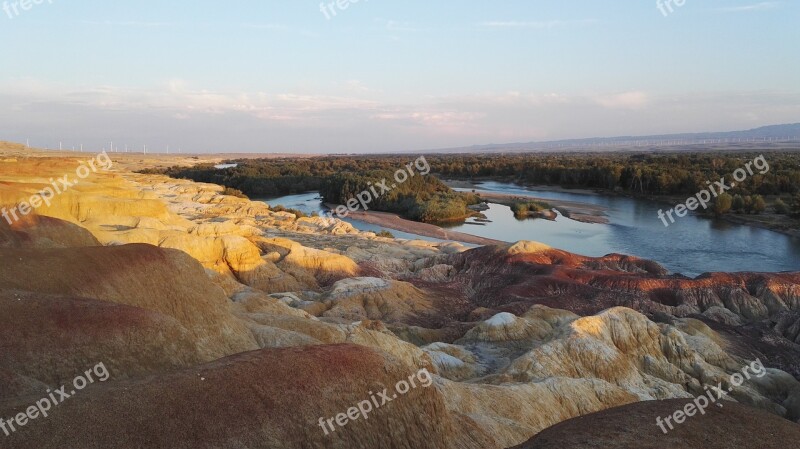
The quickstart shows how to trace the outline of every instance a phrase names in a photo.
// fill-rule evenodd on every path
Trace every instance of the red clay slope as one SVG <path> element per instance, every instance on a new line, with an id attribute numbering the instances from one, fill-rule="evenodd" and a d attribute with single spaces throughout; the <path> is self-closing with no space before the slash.
<path id="1" fill-rule="evenodd" d="M 414 389 L 371 413 L 368 420 L 357 419 L 327 437 L 318 423 L 320 417 L 333 417 L 370 398 L 369 392 L 377 392 L 413 375 L 415 371 L 372 349 L 348 344 L 299 348 L 264 350 L 235 355 L 203 366 L 138 381 L 109 381 L 83 391 L 59 405 L 49 418 L 36 420 L 9 437 L 0 436 L 0 448 L 29 449 L 149 449 L 246 448 L 250 449 L 313 448 L 392 448 L 396 449 L 461 448 L 485 449 L 490 446 L 477 435 L 467 437 L 457 430 L 442 397 L 434 387 Z M 12 416 L 20 407 L 0 405 L 0 416 Z M 27 398 L 31 405 L 37 396 Z"/>
<path id="2" fill-rule="evenodd" d="M 101 361 L 119 377 L 128 378 L 193 366 L 202 363 L 202 359 L 189 332 L 175 319 L 150 310 L 98 300 L 46 295 L 8 290 L 0 290 L 0 367 L 26 377 L 51 385 L 59 385 L 74 378 L 76 374 Z M 5 393 L 0 388 L 0 399 L 21 394 L 26 391 L 7 386 Z"/>
<path id="3" fill-rule="evenodd" d="M 6 289 L 46 294 L 88 298 L 138 307 L 172 317 L 190 332 L 205 360 L 209 361 L 227 355 L 257 348 L 250 331 L 230 314 L 230 302 L 221 288 L 212 283 L 199 263 L 181 251 L 164 249 L 141 244 L 113 247 L 61 248 L 40 249 L 30 248 L 0 248 L 0 259 L 3 263 L 0 273 L 0 290 Z"/>
<path id="4" fill-rule="evenodd" d="M 597 449 L 795 449 L 800 441 L 800 426 L 764 411 L 733 403 L 726 402 L 724 407 L 710 406 L 704 416 L 698 413 L 676 426 L 665 435 L 656 423 L 656 418 L 670 416 L 691 401 L 679 400 L 641 402 L 600 412 L 569 420 L 545 430 L 528 442 L 513 449 L 562 449 L 566 448 Z"/>

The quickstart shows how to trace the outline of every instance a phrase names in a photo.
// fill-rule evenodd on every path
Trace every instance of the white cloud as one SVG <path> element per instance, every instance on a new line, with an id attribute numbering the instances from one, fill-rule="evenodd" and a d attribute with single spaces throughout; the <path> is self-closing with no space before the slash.
<path id="1" fill-rule="evenodd" d="M 393 110 L 383 110 L 372 115 L 371 118 L 378 120 L 387 121 L 407 126 L 417 126 L 428 127 L 444 133 L 469 133 L 474 126 L 478 125 L 478 121 L 486 116 L 478 112 L 469 112 L 450 110 L 417 110 L 398 107 Z"/>
<path id="2" fill-rule="evenodd" d="M 40 142 L 103 145 L 110 140 L 141 146 L 171 145 L 193 151 L 368 152 L 415 150 L 489 143 L 519 142 L 568 138 L 752 128 L 759 125 L 792 122 L 800 115 L 800 92 L 723 92 L 666 97 L 635 90 L 619 93 L 589 93 L 580 95 L 555 92 L 514 91 L 404 99 L 400 101 L 385 101 L 382 93 L 367 89 L 357 80 L 339 83 L 339 95 L 321 95 L 310 92 L 242 92 L 202 89 L 185 80 L 174 79 L 151 89 L 105 86 L 78 89 L 26 80 L 4 83 L 0 90 L 0 121 L 8 131 L 1 138 L 10 140 Z"/>
<path id="3" fill-rule="evenodd" d="M 725 12 L 743 12 L 760 11 L 774 9 L 778 8 L 781 4 L 781 2 L 775 1 L 770 1 L 768 2 L 762 2 L 748 5 L 720 8 L 717 10 Z"/>
<path id="4" fill-rule="evenodd" d="M 595 97 L 596 103 L 604 107 L 611 109 L 640 109 L 646 106 L 648 102 L 648 96 L 646 93 L 639 91 L 633 91 L 618 94 L 608 95 L 603 95 Z"/>

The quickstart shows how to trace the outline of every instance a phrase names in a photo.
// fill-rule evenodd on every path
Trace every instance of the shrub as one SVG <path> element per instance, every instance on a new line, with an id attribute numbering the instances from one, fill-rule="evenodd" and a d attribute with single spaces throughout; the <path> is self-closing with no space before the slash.
<path id="1" fill-rule="evenodd" d="M 731 209 L 733 199 L 728 193 L 723 193 L 717 197 L 714 203 L 713 210 L 716 216 L 721 216 L 729 212 Z"/>
<path id="2" fill-rule="evenodd" d="M 528 217 L 530 212 L 538 212 L 543 210 L 547 210 L 553 208 L 548 204 L 543 202 L 535 201 L 529 201 L 525 202 L 519 202 L 512 205 L 511 208 L 517 218 L 523 218 Z"/>
<path id="3" fill-rule="evenodd" d="M 788 205 L 781 199 L 780 198 L 775 201 L 774 206 L 775 210 L 777 214 L 786 215 L 790 214 L 790 209 Z"/>
<path id="4" fill-rule="evenodd" d="M 224 195 L 232 196 L 240 198 L 249 199 L 243 192 L 237 189 L 229 187 L 225 187 L 223 194 Z"/>
<path id="5" fill-rule="evenodd" d="M 741 194 L 737 194 L 733 196 L 732 206 L 732 210 L 736 212 L 742 212 L 745 208 L 745 201 Z"/>
<path id="6" fill-rule="evenodd" d="M 307 217 L 307 215 L 301 211 L 294 209 L 286 208 L 286 207 L 282 205 L 278 205 L 271 208 L 272 212 L 287 212 L 295 215 L 297 219 Z"/>
<path id="7" fill-rule="evenodd" d="M 752 198 L 752 211 L 756 214 L 760 214 L 766 210 L 766 203 L 761 195 L 754 195 Z"/>

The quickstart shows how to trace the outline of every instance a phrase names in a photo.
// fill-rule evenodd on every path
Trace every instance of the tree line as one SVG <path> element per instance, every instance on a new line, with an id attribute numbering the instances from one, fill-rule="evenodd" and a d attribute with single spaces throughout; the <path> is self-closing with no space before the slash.
<path id="1" fill-rule="evenodd" d="M 436 178 L 477 181 L 487 179 L 531 185 L 543 185 L 604 190 L 640 196 L 690 196 L 707 188 L 708 181 L 716 181 L 723 177 L 730 184 L 734 172 L 762 153 L 742 152 L 698 153 L 635 153 L 482 154 L 426 155 L 432 171 L 431 175 L 413 178 L 375 201 L 370 209 L 394 212 L 415 220 L 431 222 L 458 219 L 468 214 L 467 206 L 480 201 L 477 197 L 452 191 Z M 238 166 L 220 170 L 209 164 L 149 171 L 175 177 L 222 185 L 243 192 L 253 198 L 263 198 L 315 191 L 320 191 L 327 202 L 340 203 L 367 189 L 370 183 L 383 178 L 391 179 L 391 173 L 414 160 L 413 156 L 391 155 L 361 155 L 306 158 L 244 159 L 225 161 Z M 715 202 L 716 213 L 760 213 L 770 206 L 778 213 L 800 215 L 800 152 L 764 152 L 770 168 L 766 173 L 754 173 Z"/>

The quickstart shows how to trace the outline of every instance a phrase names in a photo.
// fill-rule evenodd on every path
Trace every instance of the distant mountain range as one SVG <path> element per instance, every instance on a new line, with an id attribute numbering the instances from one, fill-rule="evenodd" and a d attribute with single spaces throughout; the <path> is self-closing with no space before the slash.
<path id="1" fill-rule="evenodd" d="M 666 147 L 697 145 L 725 145 L 764 142 L 800 142 L 800 123 L 765 126 L 745 131 L 689 133 L 642 136 L 626 136 L 603 138 L 592 138 L 520 143 L 493 144 L 441 149 L 436 152 L 453 153 L 519 152 L 565 150 L 581 150 L 608 151 L 632 149 L 658 149 Z"/>

